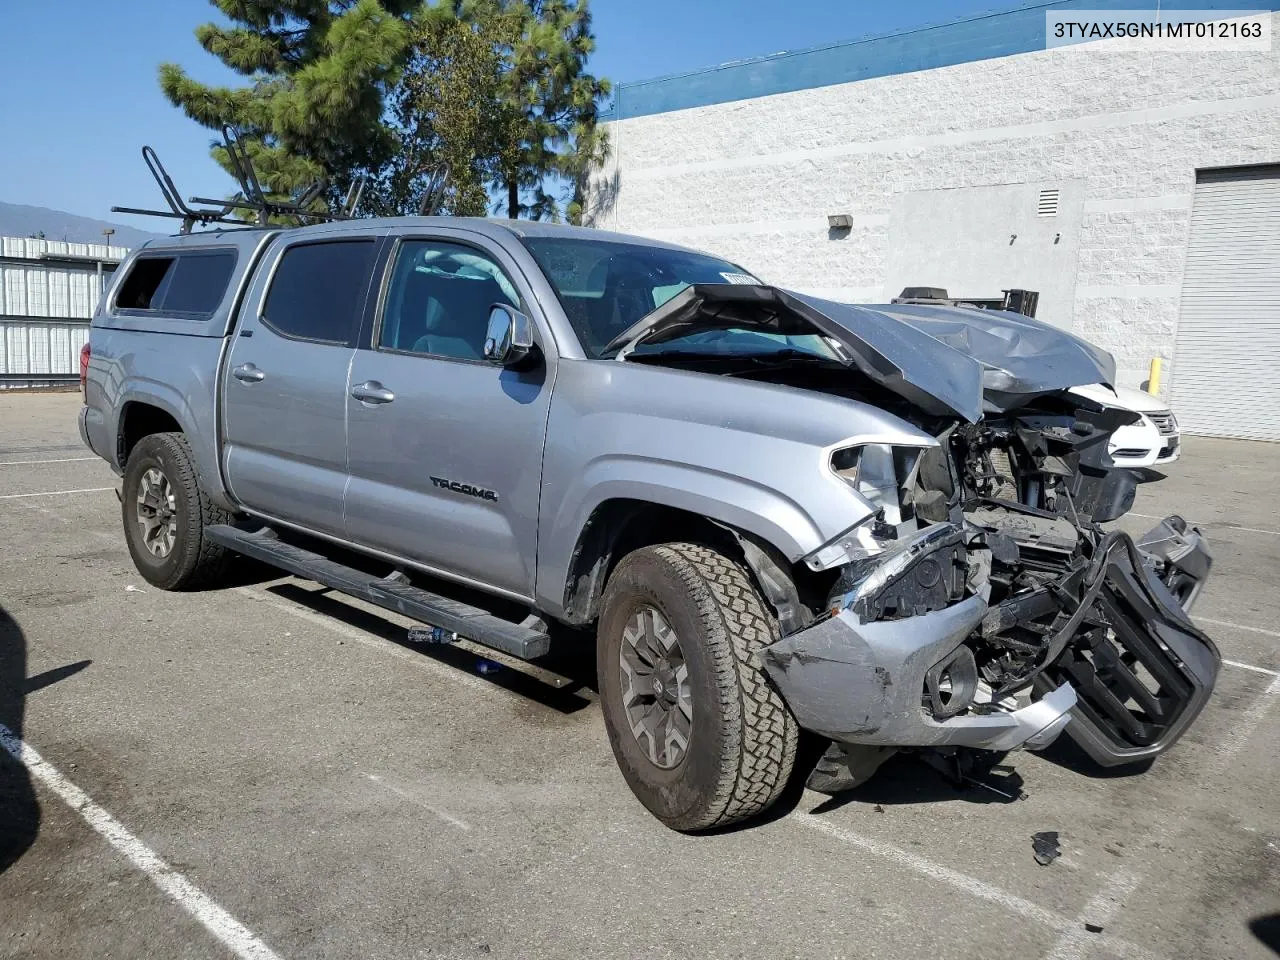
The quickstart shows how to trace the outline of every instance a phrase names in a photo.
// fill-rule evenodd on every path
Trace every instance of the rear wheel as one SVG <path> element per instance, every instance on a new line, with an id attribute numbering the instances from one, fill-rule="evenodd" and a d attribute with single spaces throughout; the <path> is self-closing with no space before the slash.
<path id="1" fill-rule="evenodd" d="M 673 829 L 694 831 L 726 825 L 756 815 L 774 803 L 785 786 L 795 760 L 798 728 L 792 715 L 754 660 L 755 652 L 778 639 L 777 623 L 742 566 L 710 547 L 687 543 L 673 543 L 639 549 L 619 562 L 606 588 L 597 641 L 602 708 L 614 754 L 632 791 L 653 814 Z"/>
<path id="2" fill-rule="evenodd" d="M 128 547 L 138 570 L 149 583 L 166 590 L 188 589 L 213 582 L 224 574 L 228 559 L 227 551 L 204 536 L 205 527 L 231 521 L 231 514 L 213 505 L 201 488 L 190 448 L 183 434 L 169 432 L 147 435 L 134 446 L 127 460 L 122 487 L 122 516 Z"/>

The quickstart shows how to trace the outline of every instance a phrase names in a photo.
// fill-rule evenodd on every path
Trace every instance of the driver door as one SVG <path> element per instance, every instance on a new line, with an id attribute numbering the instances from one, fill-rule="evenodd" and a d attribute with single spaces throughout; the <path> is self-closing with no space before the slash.
<path id="1" fill-rule="evenodd" d="M 491 305 L 503 302 L 532 315 L 532 297 L 503 251 L 447 235 L 400 237 L 390 259 L 376 322 L 354 353 L 347 396 L 349 479 L 345 501 L 348 535 L 357 542 L 411 560 L 445 576 L 482 585 L 521 599 L 532 597 L 543 447 L 554 364 L 550 338 L 541 331 L 535 334 L 543 359 L 531 369 L 519 373 L 483 361 L 483 347 Z"/>

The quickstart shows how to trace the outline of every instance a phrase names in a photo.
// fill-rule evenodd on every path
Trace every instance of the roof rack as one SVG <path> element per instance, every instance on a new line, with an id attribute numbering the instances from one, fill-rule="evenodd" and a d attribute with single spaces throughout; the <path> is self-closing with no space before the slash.
<path id="1" fill-rule="evenodd" d="M 318 211 L 310 208 L 327 188 L 327 181 L 319 180 L 290 198 L 288 202 L 269 199 L 263 191 L 254 171 L 250 157 L 237 129 L 223 125 L 222 134 L 233 175 L 241 188 L 232 198 L 223 200 L 192 196 L 185 202 L 154 149 L 149 146 L 142 146 L 142 155 L 168 206 L 169 211 L 141 208 L 112 206 L 112 212 L 182 220 L 181 234 L 190 234 L 197 223 L 203 226 L 216 223 L 244 226 L 254 222 L 262 226 L 270 223 L 272 217 L 294 217 L 300 224 L 352 219 L 364 191 L 365 179 L 362 175 L 352 182 L 339 212 Z M 253 221 L 232 216 L 237 210 L 254 214 Z M 188 204 L 202 204 L 194 208 Z"/>

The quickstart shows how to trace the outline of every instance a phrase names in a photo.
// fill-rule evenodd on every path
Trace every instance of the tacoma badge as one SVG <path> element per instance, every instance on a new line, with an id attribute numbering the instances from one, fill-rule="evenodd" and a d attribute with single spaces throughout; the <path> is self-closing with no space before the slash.
<path id="1" fill-rule="evenodd" d="M 496 491 L 442 478 L 431 476 L 430 478 L 434 486 L 475 497 L 486 501 L 497 502 L 499 498 Z"/>

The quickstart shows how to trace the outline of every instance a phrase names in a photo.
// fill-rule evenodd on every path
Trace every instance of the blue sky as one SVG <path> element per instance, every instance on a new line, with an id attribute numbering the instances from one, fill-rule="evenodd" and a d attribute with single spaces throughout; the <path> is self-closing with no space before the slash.
<path id="1" fill-rule="evenodd" d="M 138 154 L 143 142 L 153 145 L 185 194 L 225 195 L 233 185 L 208 157 L 209 132 L 189 121 L 163 98 L 156 83 L 156 65 L 163 60 L 174 60 L 203 82 L 237 82 L 241 80 L 198 46 L 191 31 L 217 13 L 205 0 L 60 0 L 56 3 L 7 0 L 0 19 L 0 201 L 45 206 L 87 216 L 125 221 L 146 229 L 163 229 L 158 224 L 109 214 L 111 204 L 151 206 L 161 200 Z M 978 13 L 1029 5 L 1031 0 L 659 0 L 591 0 L 598 45 L 592 68 L 615 81 L 633 81 L 710 66 L 723 62 L 956 19 Z"/>

